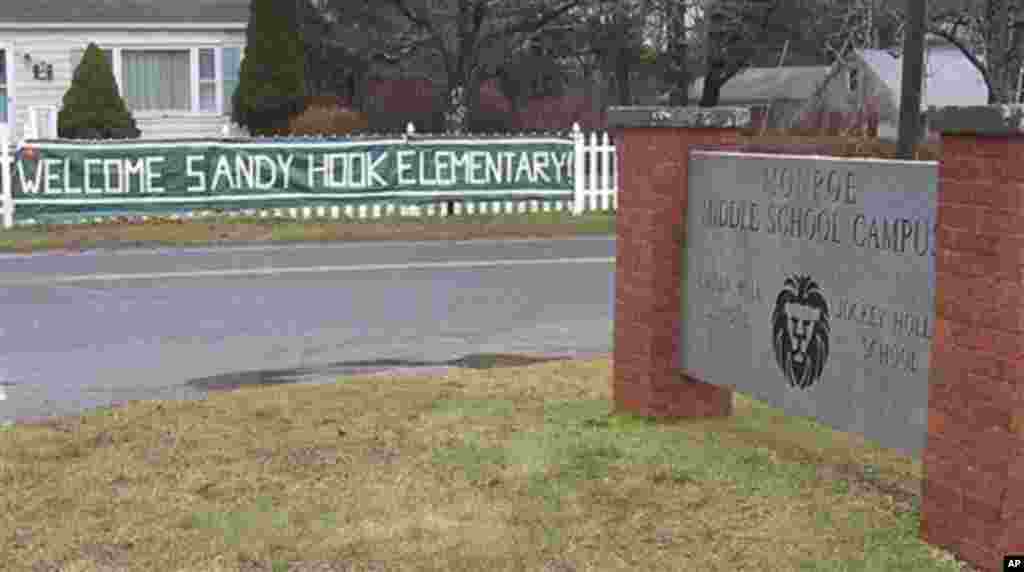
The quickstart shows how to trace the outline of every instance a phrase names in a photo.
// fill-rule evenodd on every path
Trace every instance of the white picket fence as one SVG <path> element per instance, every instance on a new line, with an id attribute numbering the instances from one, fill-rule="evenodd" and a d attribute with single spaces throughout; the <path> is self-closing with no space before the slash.
<path id="1" fill-rule="evenodd" d="M 572 201 L 550 200 L 446 200 L 420 207 L 391 203 L 384 200 L 377 204 L 345 205 L 263 209 L 258 206 L 220 214 L 233 217 L 244 216 L 308 219 L 317 218 L 338 219 L 342 218 L 371 219 L 387 216 L 444 216 L 466 214 L 499 214 L 570 211 L 575 215 L 591 212 L 612 211 L 617 210 L 617 162 L 614 144 L 607 133 L 586 133 L 575 123 L 571 134 L 574 144 L 573 167 L 574 190 Z M 12 197 L 12 166 L 15 152 L 26 145 L 26 141 L 36 139 L 39 129 L 37 121 L 32 121 L 26 131 L 26 137 L 15 147 L 7 137 L 0 133 L 0 212 L 3 228 L 11 228 L 14 224 L 15 201 Z M 197 218 L 217 214 L 211 210 L 185 212 L 168 218 Z M 106 217 L 83 216 L 72 222 L 102 222 Z M 413 134 L 413 127 L 410 123 L 406 133 Z M 33 224 L 34 220 L 25 220 L 18 223 Z"/>
<path id="2" fill-rule="evenodd" d="M 573 126 L 574 152 L 574 183 L 573 214 L 581 214 L 587 211 L 602 211 L 617 210 L 618 168 L 615 146 L 611 141 L 607 132 L 603 133 L 599 140 L 597 132 L 590 132 L 589 141 L 576 122 Z"/>

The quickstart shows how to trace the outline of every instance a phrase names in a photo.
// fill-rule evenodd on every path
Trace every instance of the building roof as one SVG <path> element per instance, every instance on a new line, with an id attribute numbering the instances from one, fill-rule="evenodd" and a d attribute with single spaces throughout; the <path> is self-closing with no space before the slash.
<path id="1" fill-rule="evenodd" d="M 830 68 L 826 66 L 790 66 L 792 67 L 747 68 L 726 82 L 720 93 L 720 105 L 768 102 L 779 100 L 803 100 L 812 96 L 816 88 L 825 80 Z M 703 90 L 704 78 L 700 76 L 692 85 L 690 90 L 691 98 L 699 98 Z"/>
<path id="2" fill-rule="evenodd" d="M 928 107 L 984 105 L 988 102 L 988 89 L 981 74 L 955 46 L 929 46 L 926 52 L 927 69 L 922 97 L 922 107 Z M 885 50 L 867 49 L 858 53 L 861 58 L 881 79 L 892 92 L 897 103 L 900 101 L 902 69 L 902 59 Z"/>
<path id="3" fill-rule="evenodd" d="M 0 22 L 33 23 L 73 23 L 78 24 L 101 23 L 175 23 L 180 24 L 201 23 L 247 23 L 249 14 L 249 0 L 0 0 Z"/>

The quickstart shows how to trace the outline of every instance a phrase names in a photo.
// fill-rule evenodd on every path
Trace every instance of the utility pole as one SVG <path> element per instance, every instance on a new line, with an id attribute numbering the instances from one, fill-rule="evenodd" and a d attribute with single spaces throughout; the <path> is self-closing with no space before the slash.
<path id="1" fill-rule="evenodd" d="M 870 19 L 869 32 L 868 47 L 872 49 L 878 49 L 880 46 L 880 42 L 878 24 L 878 0 L 869 0 L 870 4 L 869 19 Z"/>
<path id="2" fill-rule="evenodd" d="M 921 125 L 921 100 L 923 76 L 925 5 L 925 0 L 907 0 L 907 21 L 904 30 L 902 62 L 901 94 L 898 153 L 901 158 L 912 159 L 915 147 L 920 137 Z"/>
<path id="3" fill-rule="evenodd" d="M 1015 15 L 1015 19 L 1012 32 L 1013 36 L 1012 43 L 1016 57 L 1015 68 L 1016 66 L 1017 79 L 1014 92 L 1008 102 L 1014 104 L 1024 103 L 1022 99 L 1022 89 L 1024 89 L 1024 55 L 1024 15 L 1018 11 Z"/>

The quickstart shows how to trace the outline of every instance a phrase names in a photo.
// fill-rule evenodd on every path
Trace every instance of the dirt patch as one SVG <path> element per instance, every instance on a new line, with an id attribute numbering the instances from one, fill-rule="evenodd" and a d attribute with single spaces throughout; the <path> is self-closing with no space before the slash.
<path id="1" fill-rule="evenodd" d="M 263 448 L 259 448 L 251 452 L 251 456 L 257 463 L 264 464 L 271 462 L 275 456 L 272 450 Z"/>
<path id="2" fill-rule="evenodd" d="M 305 562 L 301 561 L 289 562 L 276 569 L 291 572 L 388 572 L 383 562 L 372 561 L 361 564 L 346 560 L 319 560 Z M 248 560 L 239 564 L 239 572 L 273 572 L 275 569 L 272 563 L 262 561 Z"/>
<path id="3" fill-rule="evenodd" d="M 101 431 L 92 438 L 92 447 L 99 448 L 108 447 L 114 444 L 114 437 L 109 431 Z"/>
<path id="4" fill-rule="evenodd" d="M 79 428 L 80 422 L 80 417 L 75 415 L 67 415 L 63 416 L 41 417 L 26 418 L 17 422 L 20 425 L 32 426 L 50 429 L 62 433 L 69 434 L 73 433 Z"/>
<path id="5" fill-rule="evenodd" d="M 899 509 L 905 511 L 918 510 L 921 502 L 921 479 L 902 476 L 883 478 L 875 472 L 864 466 L 848 464 L 841 465 L 824 465 L 819 468 L 818 474 L 823 480 L 834 481 L 842 480 L 848 482 L 856 493 L 873 492 L 892 497 Z"/>
<path id="6" fill-rule="evenodd" d="M 132 484 L 128 479 L 122 477 L 118 477 L 111 482 L 111 491 L 114 497 L 121 498 L 129 496 L 131 494 Z"/>
<path id="7" fill-rule="evenodd" d="M 543 567 L 543 572 L 576 572 L 577 568 L 572 562 L 565 560 L 548 560 Z"/>
<path id="8" fill-rule="evenodd" d="M 368 452 L 367 456 L 370 463 L 377 464 L 391 464 L 398 460 L 400 456 L 399 452 L 395 449 L 384 447 L 373 447 Z"/>
<path id="9" fill-rule="evenodd" d="M 287 455 L 288 462 L 298 465 L 336 465 L 338 462 L 338 452 L 335 448 L 315 447 L 301 447 L 301 448 L 290 450 Z"/>
<path id="10" fill-rule="evenodd" d="M 24 527 L 19 527 L 14 530 L 12 535 L 14 544 L 21 547 L 28 546 L 31 542 L 34 536 L 32 530 Z"/>
<path id="11" fill-rule="evenodd" d="M 455 368 L 484 369 L 518 367 L 569 359 L 565 356 L 535 356 L 519 354 L 472 354 L 446 361 L 419 361 L 396 359 L 357 360 L 342 362 L 335 362 L 313 367 L 243 371 L 222 374 L 189 380 L 185 382 L 188 386 L 206 391 L 229 391 L 244 387 L 286 384 L 314 380 L 332 380 L 343 377 L 381 377 L 440 376 Z"/>

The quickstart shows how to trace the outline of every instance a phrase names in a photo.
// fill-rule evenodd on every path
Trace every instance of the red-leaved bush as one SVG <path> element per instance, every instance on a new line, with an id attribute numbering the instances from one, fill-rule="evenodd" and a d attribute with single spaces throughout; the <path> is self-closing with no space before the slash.
<path id="1" fill-rule="evenodd" d="M 476 112 L 471 119 L 471 129 L 477 132 L 499 133 L 525 131 L 569 130 L 575 121 L 588 130 L 606 128 L 606 116 L 593 99 L 583 96 L 565 96 L 530 99 L 519 111 L 514 111 L 511 102 L 501 92 L 495 80 L 482 83 Z M 427 79 L 370 80 L 367 85 L 364 110 L 369 121 L 369 130 L 403 132 L 407 123 L 412 122 L 420 133 L 439 132 L 443 130 L 444 90 Z"/>
<path id="2" fill-rule="evenodd" d="M 412 122 L 418 132 L 427 132 L 439 130 L 443 124 L 440 105 L 440 89 L 429 79 L 378 79 L 367 82 L 364 109 L 368 116 L 371 130 L 376 131 L 404 132 L 407 124 Z"/>
<path id="3" fill-rule="evenodd" d="M 529 100 L 526 106 L 517 115 L 517 124 L 520 129 L 530 131 L 564 130 L 571 129 L 572 125 L 577 122 L 586 130 L 603 129 L 607 126 L 607 115 L 588 97 L 566 95 L 558 97 L 538 98 Z"/>
<path id="4" fill-rule="evenodd" d="M 290 120 L 290 133 L 294 135 L 307 136 L 333 136 L 346 135 L 356 131 L 366 130 L 369 126 L 369 122 L 364 114 L 342 107 L 317 106 L 309 107 L 301 114 Z"/>

